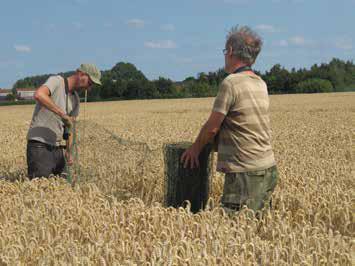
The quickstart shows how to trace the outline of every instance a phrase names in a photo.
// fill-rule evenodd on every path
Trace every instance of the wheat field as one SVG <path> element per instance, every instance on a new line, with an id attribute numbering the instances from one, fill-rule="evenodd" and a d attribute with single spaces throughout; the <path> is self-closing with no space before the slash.
<path id="1" fill-rule="evenodd" d="M 195 215 L 187 209 L 164 208 L 164 165 L 162 148 L 165 143 L 184 141 L 193 141 L 209 114 L 213 102 L 213 98 L 168 100 L 129 101 L 82 104 L 78 125 L 80 138 L 80 167 L 79 180 L 73 187 L 62 179 L 38 179 L 31 181 L 26 180 L 26 135 L 34 106 L 22 106 L 0 107 L 0 130 L 1 138 L 0 171 L 0 180 L 0 265 L 233 265 L 355 265 L 354 221 L 355 131 L 355 92 L 330 94 L 298 95 L 276 95 L 270 97 L 270 110 L 273 135 L 273 146 L 280 175 L 280 181 L 273 195 L 273 210 L 266 212 L 262 220 L 255 220 L 247 208 L 231 218 L 218 206 L 223 188 L 223 175 L 215 172 L 212 176 L 212 190 L 207 209 Z"/>

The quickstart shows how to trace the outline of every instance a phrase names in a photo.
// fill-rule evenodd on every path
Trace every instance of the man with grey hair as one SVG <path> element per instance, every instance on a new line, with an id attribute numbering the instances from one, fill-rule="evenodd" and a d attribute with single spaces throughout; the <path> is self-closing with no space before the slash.
<path id="1" fill-rule="evenodd" d="M 66 78 L 56 75 L 49 77 L 47 81 L 36 90 L 34 97 L 37 102 L 35 108 L 29 130 L 27 136 L 27 155 L 28 175 L 30 179 L 37 177 L 48 177 L 52 175 L 60 175 L 63 173 L 66 163 L 70 165 L 72 161 L 70 149 L 72 145 L 73 134 L 71 134 L 71 130 L 73 122 L 79 113 L 79 105 L 80 101 L 77 91 L 90 89 L 93 84 L 101 85 L 100 79 L 102 74 L 94 64 L 82 64 L 74 74 Z M 61 145 L 64 138 L 66 141 L 66 146 Z M 64 155 L 62 147 L 67 148 Z"/>
<path id="2" fill-rule="evenodd" d="M 225 71 L 229 74 L 220 85 L 217 97 L 215 99 L 211 115 L 202 128 L 196 140 L 190 148 L 181 157 L 185 167 L 199 167 L 198 157 L 203 147 L 208 143 L 214 141 L 218 144 L 218 154 L 217 171 L 225 173 L 224 189 L 221 201 L 224 209 L 228 212 L 239 211 L 244 205 L 256 212 L 268 206 L 274 189 L 277 183 L 278 175 L 273 151 L 271 145 L 271 133 L 269 115 L 269 102 L 267 86 L 263 80 L 252 71 L 251 67 L 254 63 L 262 47 L 262 41 L 259 35 L 246 26 L 233 27 L 229 33 L 223 50 L 225 61 Z"/>

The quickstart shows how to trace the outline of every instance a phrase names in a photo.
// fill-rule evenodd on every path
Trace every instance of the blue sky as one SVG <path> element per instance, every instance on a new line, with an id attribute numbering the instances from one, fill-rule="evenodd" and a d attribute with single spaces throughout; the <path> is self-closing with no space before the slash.
<path id="1" fill-rule="evenodd" d="M 165 0 L 100 0 L 31 0 L 0 0 L 1 5 L 0 14 L 0 88 L 10 88 L 16 80 L 27 76 L 73 70 L 82 62 L 94 62 L 102 70 L 111 69 L 118 61 L 131 62 L 151 80 L 160 76 L 167 77 L 177 81 L 201 72 L 215 71 L 224 65 L 223 51 L 227 31 L 234 25 L 248 25 L 259 32 L 264 41 L 264 46 L 255 66 L 256 70 L 265 71 L 278 62 L 289 69 L 293 67 L 309 67 L 314 63 L 328 62 L 334 57 L 346 60 L 355 60 L 355 0 L 181 0 L 177 1 Z"/>

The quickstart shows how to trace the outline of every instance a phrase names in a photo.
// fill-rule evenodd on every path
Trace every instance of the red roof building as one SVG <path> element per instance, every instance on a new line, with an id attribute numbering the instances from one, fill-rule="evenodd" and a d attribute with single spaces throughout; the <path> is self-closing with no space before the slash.
<path id="1" fill-rule="evenodd" d="M 34 94 L 36 90 L 35 88 L 16 88 L 17 97 L 18 99 L 27 100 L 33 100 L 34 98 Z"/>
<path id="2" fill-rule="evenodd" d="M 12 93 L 13 92 L 9 89 L 1 89 L 0 87 L 0 100 L 5 100 L 7 97 L 7 95 Z"/>

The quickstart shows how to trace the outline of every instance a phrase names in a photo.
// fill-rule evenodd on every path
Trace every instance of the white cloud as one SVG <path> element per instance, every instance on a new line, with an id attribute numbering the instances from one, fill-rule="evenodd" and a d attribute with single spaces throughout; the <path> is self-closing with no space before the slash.
<path id="1" fill-rule="evenodd" d="M 176 61 L 177 63 L 182 64 L 191 64 L 193 62 L 192 58 L 177 58 Z"/>
<path id="2" fill-rule="evenodd" d="M 289 44 L 295 46 L 303 47 L 314 48 L 318 48 L 322 47 L 322 43 L 319 42 L 314 40 L 304 38 L 303 36 L 294 36 L 290 38 L 289 37 L 288 42 Z"/>
<path id="3" fill-rule="evenodd" d="M 175 30 L 175 26 L 171 24 L 165 24 L 161 26 L 161 30 L 166 31 L 174 31 Z"/>
<path id="4" fill-rule="evenodd" d="M 14 45 L 14 49 L 18 52 L 27 53 L 31 52 L 31 47 L 30 47 L 26 45 Z"/>
<path id="5" fill-rule="evenodd" d="M 224 3 L 231 4 L 248 4 L 253 1 L 250 0 L 223 0 Z"/>
<path id="6" fill-rule="evenodd" d="M 290 43 L 286 40 L 278 40 L 280 41 L 276 41 L 272 44 L 275 46 L 283 47 L 287 47 L 289 44 Z"/>
<path id="7" fill-rule="evenodd" d="M 85 27 L 84 26 L 82 23 L 78 22 L 74 22 L 73 25 L 75 28 L 76 29 L 80 31 L 81 30 Z"/>
<path id="8" fill-rule="evenodd" d="M 144 43 L 144 46 L 148 48 L 159 49 L 173 49 L 177 47 L 176 43 L 171 40 L 164 40 L 160 41 L 149 41 Z"/>
<path id="9" fill-rule="evenodd" d="M 145 25 L 145 21 L 140 19 L 131 19 L 127 21 L 126 20 L 126 24 L 131 27 L 136 28 L 143 28 Z"/>
<path id="10" fill-rule="evenodd" d="M 47 31 L 53 32 L 56 28 L 55 24 L 51 23 L 45 26 L 45 27 Z"/>
<path id="11" fill-rule="evenodd" d="M 14 67 L 18 69 L 20 68 L 24 68 L 25 64 L 23 62 L 12 60 L 7 60 L 1 61 L 0 59 L 0 69 L 5 68 Z"/>
<path id="12" fill-rule="evenodd" d="M 102 25 L 106 28 L 110 28 L 113 27 L 113 24 L 109 22 L 106 22 Z"/>
<path id="13" fill-rule="evenodd" d="M 353 44 L 351 39 L 349 38 L 339 38 L 339 39 L 335 41 L 335 47 L 339 49 L 346 50 L 352 50 L 353 48 Z"/>
<path id="14" fill-rule="evenodd" d="M 266 24 L 260 24 L 256 26 L 255 29 L 258 30 L 265 32 L 272 33 L 273 33 L 280 31 L 274 27 L 274 26 Z"/>
<path id="15" fill-rule="evenodd" d="M 306 41 L 304 37 L 302 36 L 293 36 L 295 37 L 291 37 L 289 40 L 290 43 L 297 46 L 305 46 L 307 42 Z"/>
<path id="16" fill-rule="evenodd" d="M 305 2 L 305 0 L 272 0 L 272 3 L 277 3 L 275 4 L 282 3 L 294 3 L 296 4 Z"/>
<path id="17" fill-rule="evenodd" d="M 86 4 L 88 4 L 88 0 L 74 0 L 74 3 L 81 5 Z"/>

